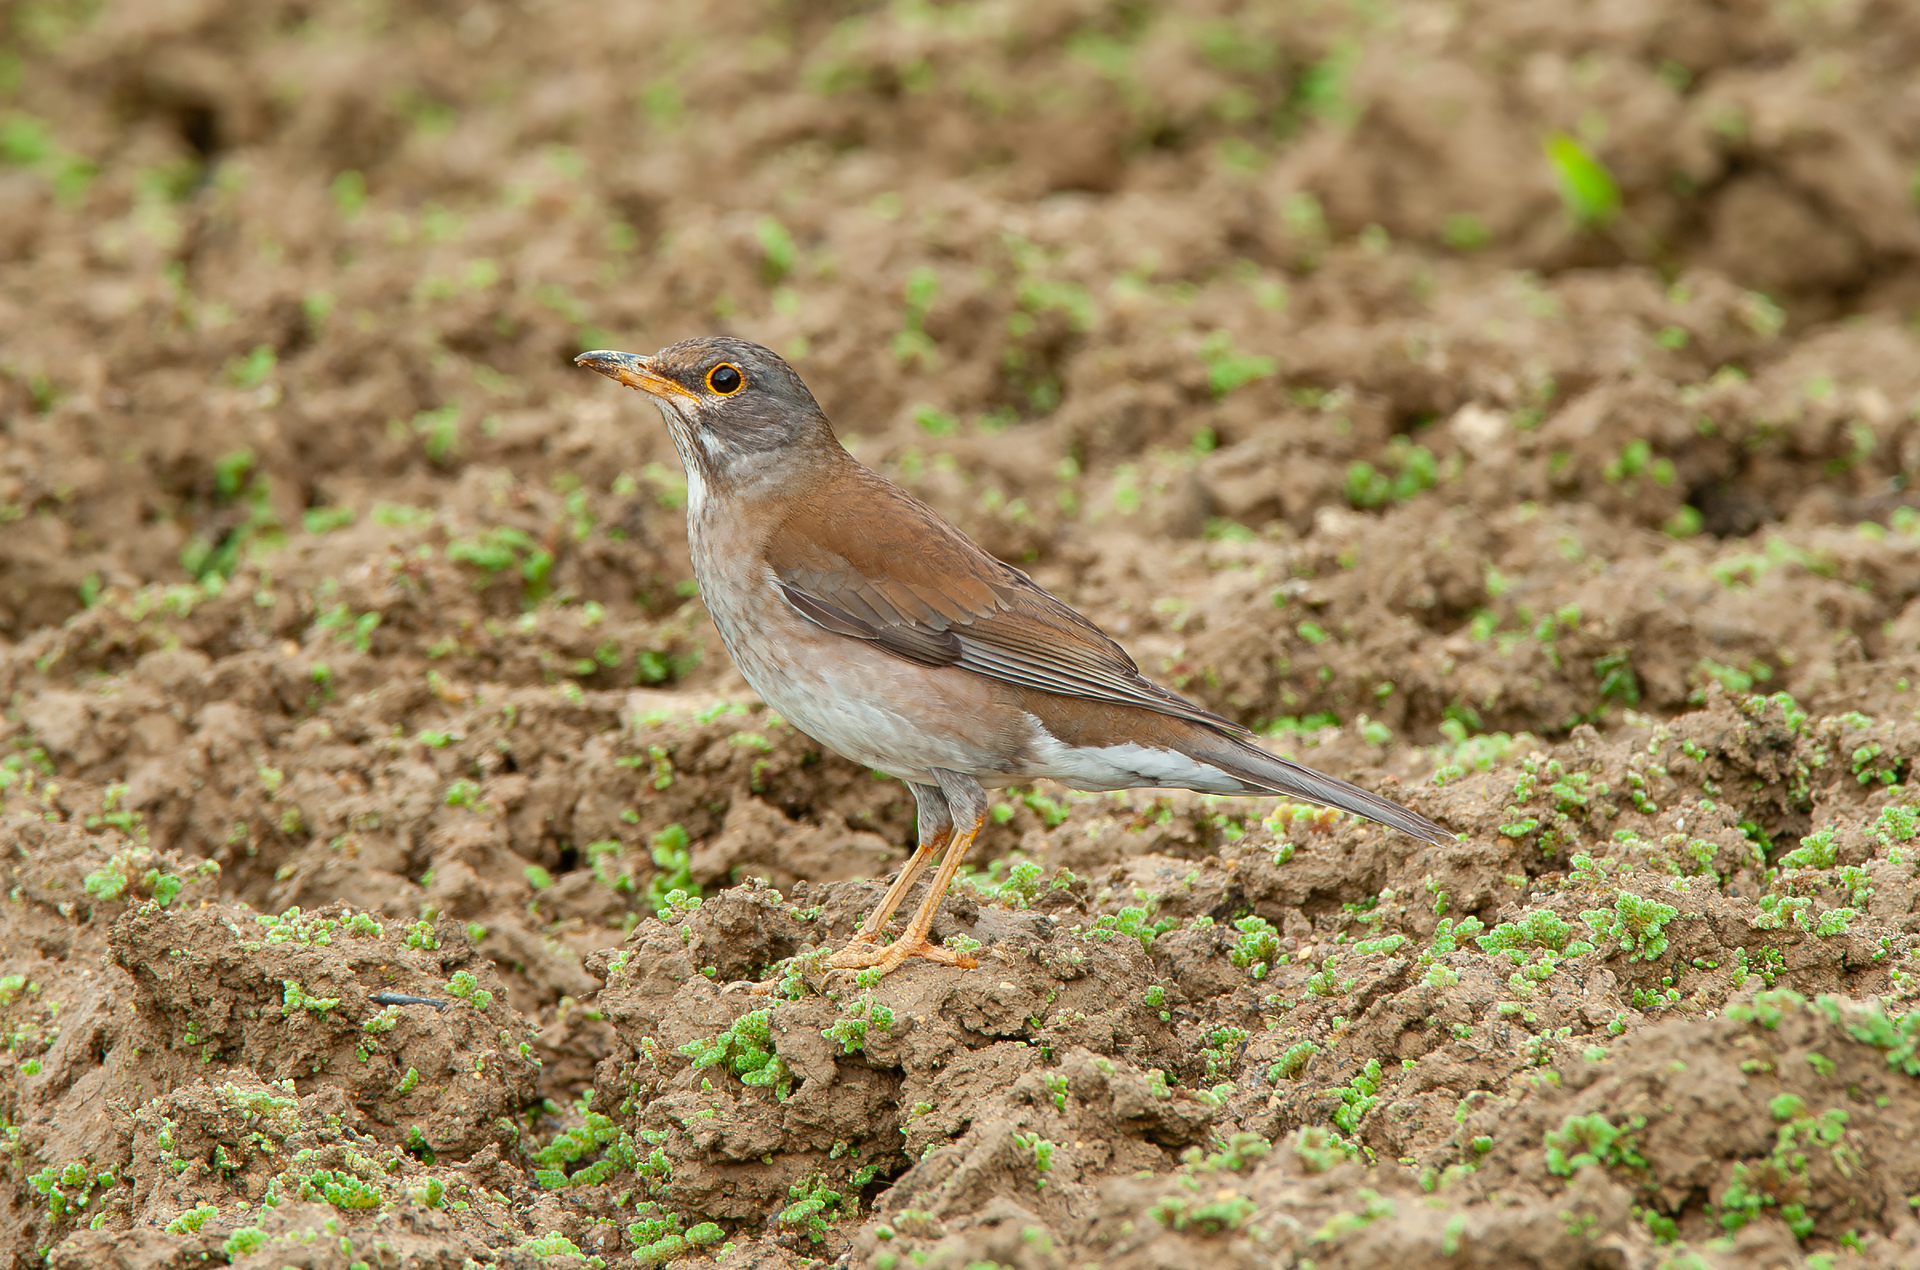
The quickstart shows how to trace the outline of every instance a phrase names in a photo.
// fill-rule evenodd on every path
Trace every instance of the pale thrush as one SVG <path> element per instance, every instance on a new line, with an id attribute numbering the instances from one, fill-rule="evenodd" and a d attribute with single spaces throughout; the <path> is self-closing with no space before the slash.
<path id="1" fill-rule="evenodd" d="M 708 337 L 677 343 L 649 357 L 613 351 L 584 352 L 575 361 L 654 397 L 685 467 L 691 560 L 705 605 L 746 681 L 791 724 L 845 758 L 906 781 L 918 804 L 918 848 L 850 944 L 829 961 L 835 969 L 893 968 L 911 956 L 970 967 L 972 958 L 928 941 L 933 915 L 990 808 L 985 790 L 1047 778 L 1081 791 L 1170 786 L 1216 794 L 1281 795 L 1356 813 L 1434 843 L 1453 841 L 1442 827 L 1384 798 L 1260 749 L 1247 730 L 1145 679 L 1120 645 L 1021 571 L 988 555 L 931 508 L 859 463 L 841 446 L 811 393 L 785 360 L 764 347 L 736 338 Z M 879 943 L 886 923 L 924 867 L 945 849 L 931 886 L 904 932 L 890 944 Z"/>

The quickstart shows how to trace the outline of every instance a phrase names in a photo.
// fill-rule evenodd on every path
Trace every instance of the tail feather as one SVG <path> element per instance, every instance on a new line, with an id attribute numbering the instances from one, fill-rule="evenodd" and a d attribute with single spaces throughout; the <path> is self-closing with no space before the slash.
<path id="1" fill-rule="evenodd" d="M 1454 843 L 1455 835 L 1430 820 L 1383 797 L 1261 749 L 1245 740 L 1215 733 L 1212 744 L 1190 751 L 1190 756 L 1218 768 L 1251 787 L 1247 792 L 1262 792 L 1283 795 L 1350 812 L 1438 845 Z"/>

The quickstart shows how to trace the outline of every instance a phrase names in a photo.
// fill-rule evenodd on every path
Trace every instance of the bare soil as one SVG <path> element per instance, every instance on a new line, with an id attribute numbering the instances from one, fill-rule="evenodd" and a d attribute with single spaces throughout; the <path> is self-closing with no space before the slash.
<path id="1" fill-rule="evenodd" d="M 707 3 L 8 0 L 0 11 L 0 1010 L 0 1247 L 17 1267 L 906 1266 L 1896 1266 L 1920 1261 L 1920 886 L 1920 495 L 1920 213 L 1920 10 L 1888 0 L 1618 4 Z M 643 350 L 712 330 L 754 337 L 793 358 L 851 449 L 1122 638 L 1146 670 L 1315 765 L 1404 800 L 1462 835 L 1445 848 L 1276 800 L 1007 790 L 935 933 L 980 944 L 972 972 L 915 963 L 875 985 L 822 975 L 912 840 L 912 799 L 770 716 L 731 668 L 691 586 L 678 464 L 649 406 L 567 363 L 583 347 Z"/>

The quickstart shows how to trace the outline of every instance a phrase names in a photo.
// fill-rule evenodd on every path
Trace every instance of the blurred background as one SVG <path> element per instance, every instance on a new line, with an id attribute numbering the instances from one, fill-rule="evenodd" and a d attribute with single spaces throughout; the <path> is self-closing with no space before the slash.
<path id="1" fill-rule="evenodd" d="M 0 8 L 0 349 L 0 637 L 18 640 L 114 590 L 225 577 L 292 540 L 302 594 L 370 545 L 460 544 L 492 614 L 593 599 L 620 623 L 669 617 L 687 596 L 677 465 L 650 410 L 567 365 L 582 347 L 652 348 L 705 331 L 759 339 L 795 360 L 853 451 L 1162 655 L 1152 668 L 1252 722 L 1356 711 L 1430 733 L 1449 706 L 1469 723 L 1549 730 L 1615 701 L 1680 705 L 1707 661 L 1749 675 L 1815 606 L 1732 606 L 1695 632 L 1639 570 L 1709 565 L 1723 543 L 1788 525 L 1887 523 L 1902 505 L 1920 366 L 1907 320 L 1919 302 L 1920 19 L 1904 4 L 1100 3 L 327 4 L 36 0 Z M 1434 640 L 1508 631 L 1546 649 L 1508 683 L 1439 683 Z M 628 648 L 587 683 L 678 678 L 664 643 L 649 674 Z M 1737 582 L 1817 546 L 1789 538 L 1736 557 Z M 1206 541 L 1263 581 L 1241 587 L 1201 559 Z M 1894 611 L 1885 599 L 1851 631 L 1870 652 Z M 1826 639 L 1793 658 L 1829 667 Z"/>
<path id="2" fill-rule="evenodd" d="M 595 688 L 726 674 L 699 619 L 674 621 L 689 594 L 676 461 L 650 409 L 567 364 L 584 347 L 644 350 L 710 330 L 746 335 L 791 356 L 853 450 L 1142 647 L 1149 670 L 1251 723 L 1368 718 L 1431 739 L 1439 723 L 1551 731 L 1614 706 L 1677 708 L 1707 679 L 1781 678 L 1804 694 L 1846 662 L 1915 644 L 1895 596 L 1861 594 L 1856 522 L 1896 526 L 1913 457 L 1920 238 L 1920 18 L 1904 4 L 1154 3 L 257 3 L 36 0 L 5 5 L 0 101 L 0 639 L 20 640 L 111 594 L 232 577 L 291 543 L 262 586 L 296 634 L 339 602 L 317 594 L 351 561 L 388 550 L 416 573 L 452 565 L 479 588 L 465 620 L 594 601 L 608 624 L 526 654 Z M 420 653 L 446 638 L 447 610 L 407 619 L 361 597 L 359 651 Z M 1793 603 L 1761 598 L 1787 567 Z"/>

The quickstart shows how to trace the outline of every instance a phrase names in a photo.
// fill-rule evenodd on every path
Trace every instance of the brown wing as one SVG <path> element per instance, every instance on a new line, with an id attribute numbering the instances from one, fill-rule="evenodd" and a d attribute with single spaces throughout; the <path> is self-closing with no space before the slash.
<path id="1" fill-rule="evenodd" d="M 1022 572 L 988 555 L 929 507 L 862 467 L 830 483 L 833 489 L 796 498 L 768 547 L 768 560 L 790 605 L 809 620 L 840 635 L 875 642 L 895 655 L 927 665 L 954 666 L 1013 684 L 1090 700 L 1129 705 L 1242 733 L 1240 726 L 1202 709 L 1143 678 L 1130 656 L 1092 623 L 1042 589 Z"/>

